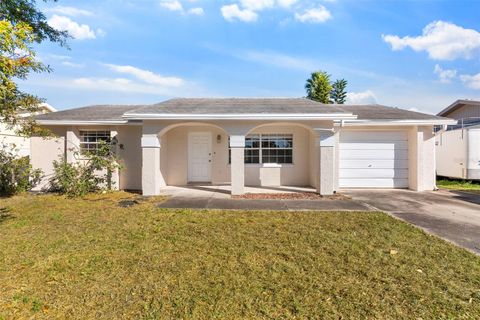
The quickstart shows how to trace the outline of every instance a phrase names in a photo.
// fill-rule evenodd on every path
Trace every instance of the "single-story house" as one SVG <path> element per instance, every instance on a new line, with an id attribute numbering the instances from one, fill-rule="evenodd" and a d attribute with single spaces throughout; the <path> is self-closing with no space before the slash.
<path id="1" fill-rule="evenodd" d="M 480 101 L 470 100 L 457 100 L 438 114 L 440 116 L 447 117 L 458 120 L 458 124 L 443 127 L 443 129 L 438 131 L 436 135 L 437 155 L 437 175 L 452 178 L 480 180 Z"/>
<path id="2" fill-rule="evenodd" d="M 0 119 L 0 148 L 4 148 L 10 151 L 13 147 L 15 155 L 22 157 L 30 156 L 30 138 L 24 136 L 18 135 L 17 131 L 20 127 L 12 127 L 7 124 Z M 47 103 L 42 103 L 38 109 L 38 114 L 42 114 L 47 113 L 54 112 L 57 110 Z M 28 117 L 32 114 L 24 113 L 20 115 L 23 117 Z"/>
<path id="3" fill-rule="evenodd" d="M 158 195 L 164 186 L 196 183 L 229 184 L 233 195 L 244 194 L 244 186 L 313 186 L 321 195 L 330 195 L 344 188 L 408 188 L 419 191 L 435 189 L 435 149 L 434 126 L 453 124 L 457 122 L 442 117 L 378 105 L 338 105 L 324 104 L 302 98 L 219 98 L 193 98 L 189 99 L 174 99 L 151 105 L 102 105 L 79 108 L 38 116 L 38 123 L 54 132 L 60 138 L 47 141 L 37 138 L 32 154 L 33 166 L 51 173 L 51 162 L 61 154 L 69 161 L 78 161 L 72 150 L 86 151 L 95 149 L 98 141 L 114 139 L 123 167 L 118 174 L 118 188 L 142 190 L 144 195 Z"/>

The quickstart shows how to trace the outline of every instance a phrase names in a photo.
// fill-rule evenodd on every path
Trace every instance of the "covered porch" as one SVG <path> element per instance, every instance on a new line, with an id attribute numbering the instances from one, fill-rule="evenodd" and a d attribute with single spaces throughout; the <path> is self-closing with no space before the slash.
<path id="1" fill-rule="evenodd" d="M 280 193 L 313 191 L 323 195 L 331 195 L 336 191 L 335 175 L 335 149 L 336 133 L 333 121 L 260 121 L 256 120 L 232 121 L 223 120 L 213 121 L 148 121 L 143 121 L 141 142 L 142 154 L 142 193 L 146 196 L 173 193 L 197 194 L 214 192 L 214 196 L 226 197 L 248 193 Z"/>

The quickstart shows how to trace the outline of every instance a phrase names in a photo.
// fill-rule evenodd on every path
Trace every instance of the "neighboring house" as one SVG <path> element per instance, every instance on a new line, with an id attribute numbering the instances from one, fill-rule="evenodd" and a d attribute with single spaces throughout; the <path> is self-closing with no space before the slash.
<path id="1" fill-rule="evenodd" d="M 465 179 L 480 179 L 480 101 L 468 100 L 458 100 L 440 112 L 438 115 L 458 120 L 458 124 L 444 127 L 443 130 L 438 131 L 436 140 L 437 148 L 437 175 L 447 177 Z"/>
<path id="2" fill-rule="evenodd" d="M 9 149 L 13 147 L 17 154 L 22 157 L 30 155 L 30 138 L 25 137 L 21 136 L 16 133 L 16 128 L 12 128 L 0 120 L 0 148 L 7 148 Z M 49 105 L 45 103 L 40 106 L 39 114 L 43 114 L 57 111 L 56 109 Z M 26 114 L 25 117 L 31 114 Z"/>
<path id="3" fill-rule="evenodd" d="M 33 165 L 51 173 L 51 161 L 64 153 L 68 161 L 78 161 L 72 150 L 94 150 L 98 141 L 116 139 L 118 154 L 124 165 L 119 175 L 119 189 L 142 189 L 144 195 L 158 195 L 163 186 L 196 183 L 231 184 L 232 195 L 244 194 L 244 186 L 313 186 L 323 195 L 330 195 L 343 188 L 409 188 L 413 190 L 431 190 L 435 189 L 434 125 L 448 125 L 456 122 L 446 118 L 378 105 L 327 105 L 305 99 L 252 99 L 229 98 L 225 99 L 173 99 L 158 104 L 139 106 L 121 106 L 109 105 L 85 107 L 38 116 L 37 122 L 64 138 L 54 142 L 37 139 L 32 151 Z"/>

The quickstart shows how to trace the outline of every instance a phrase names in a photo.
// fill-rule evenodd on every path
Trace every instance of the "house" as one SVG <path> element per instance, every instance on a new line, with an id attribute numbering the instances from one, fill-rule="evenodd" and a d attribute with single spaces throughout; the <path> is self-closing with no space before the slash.
<path id="1" fill-rule="evenodd" d="M 458 124 L 445 127 L 436 133 L 437 155 L 437 175 L 452 178 L 480 180 L 480 101 L 468 100 L 457 100 L 438 114 L 440 116 L 452 118 L 458 120 Z"/>
<path id="2" fill-rule="evenodd" d="M 9 126 L 0 120 L 0 148 L 6 148 L 10 149 L 13 147 L 16 154 L 21 157 L 30 156 L 30 138 L 21 136 L 17 134 L 17 128 Z M 39 114 L 54 112 L 57 110 L 46 103 L 42 103 L 39 108 Z M 27 117 L 31 114 L 22 114 L 23 117 Z"/>
<path id="3" fill-rule="evenodd" d="M 244 186 L 313 186 L 323 195 L 330 195 L 343 188 L 408 188 L 419 191 L 435 189 L 434 126 L 454 124 L 453 120 L 431 115 L 378 105 L 327 105 L 301 98 L 295 99 L 268 98 L 252 99 L 236 98 L 206 99 L 174 99 L 151 105 L 103 105 L 79 108 L 38 116 L 37 121 L 60 137 L 54 141 L 36 140 L 36 147 L 32 148 L 33 166 L 51 173 L 51 160 L 64 155 L 68 161 L 79 161 L 72 150 L 86 151 L 95 149 L 99 141 L 114 141 L 123 166 L 118 175 L 120 189 L 141 189 L 144 195 L 158 195 L 163 186 L 196 183 L 229 184 L 233 195 L 244 194 Z"/>

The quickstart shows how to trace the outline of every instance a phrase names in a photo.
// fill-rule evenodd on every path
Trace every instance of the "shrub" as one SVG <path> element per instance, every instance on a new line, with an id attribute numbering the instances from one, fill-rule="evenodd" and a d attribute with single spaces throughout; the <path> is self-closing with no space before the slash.
<path id="1" fill-rule="evenodd" d="M 86 158 L 75 163 L 68 163 L 63 156 L 57 161 L 53 161 L 54 173 L 49 182 L 51 191 L 59 192 L 68 196 L 73 197 L 83 196 L 88 193 L 103 190 L 112 190 L 114 183 L 112 180 L 112 172 L 120 167 L 116 157 L 110 145 L 106 143 L 99 144 L 98 151 L 84 155 Z M 77 150 L 74 154 L 78 158 L 79 153 Z"/>
<path id="2" fill-rule="evenodd" d="M 13 195 L 17 193 L 31 190 L 34 187 L 40 182 L 43 174 L 41 170 L 32 168 L 29 157 L 19 157 L 17 154 L 15 145 L 8 146 L 3 143 L 0 147 L 0 195 Z"/>

